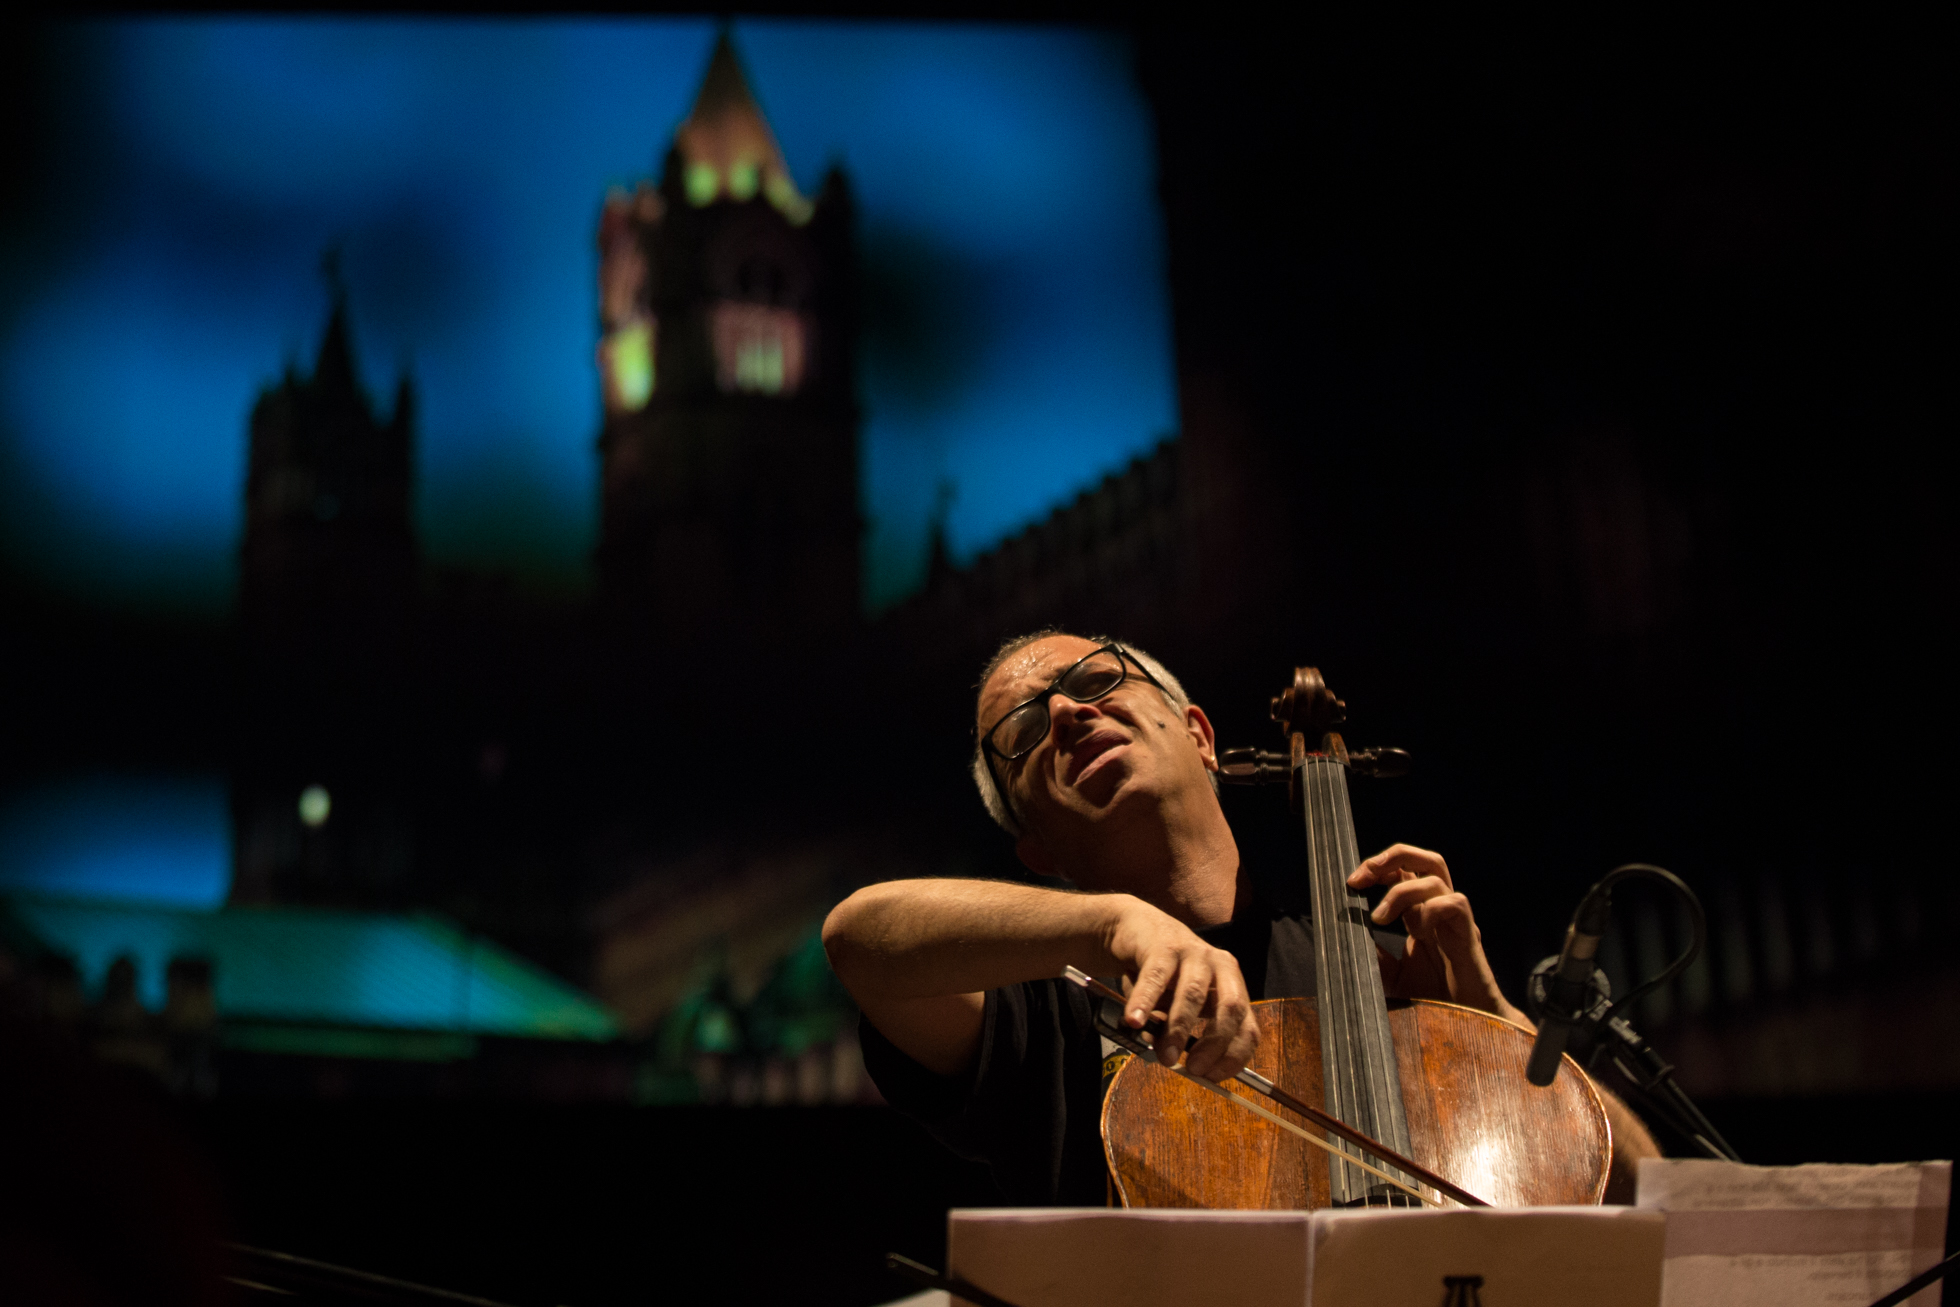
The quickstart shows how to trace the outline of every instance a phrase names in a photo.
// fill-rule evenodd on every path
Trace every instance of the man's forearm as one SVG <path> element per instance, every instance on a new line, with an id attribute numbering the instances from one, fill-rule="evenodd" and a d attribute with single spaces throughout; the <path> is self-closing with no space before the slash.
<path id="1" fill-rule="evenodd" d="M 834 971 L 857 998 L 907 999 L 976 992 L 1058 975 L 1066 964 L 1106 973 L 1116 968 L 1109 951 L 1109 938 L 1128 895 L 1083 894 L 994 881 L 925 879 L 886 882 L 861 889 L 833 910 L 825 924 L 822 937 Z"/>

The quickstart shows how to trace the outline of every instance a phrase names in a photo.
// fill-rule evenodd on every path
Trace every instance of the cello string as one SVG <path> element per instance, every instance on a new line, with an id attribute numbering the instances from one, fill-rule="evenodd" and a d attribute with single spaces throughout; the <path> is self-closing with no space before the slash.
<path id="1" fill-rule="evenodd" d="M 1343 1023 L 1344 1010 L 1341 950 L 1332 925 L 1336 918 L 1336 905 L 1329 891 L 1324 844 L 1326 828 L 1319 799 L 1322 778 L 1313 755 L 1303 761 L 1301 781 L 1305 819 L 1309 877 L 1317 941 L 1316 968 L 1319 985 L 1322 1028 L 1321 1050 L 1327 1111 L 1345 1121 L 1351 1121 L 1354 1114 L 1350 1109 Z M 1348 1173 L 1334 1168 L 1329 1175 L 1330 1201 L 1346 1199 Z M 1336 1141 L 1334 1155 L 1344 1155 L 1349 1151 Z"/>
<path id="2" fill-rule="evenodd" d="M 1328 871 L 1330 892 L 1338 908 L 1330 927 L 1338 933 L 1346 993 L 1349 1057 L 1359 1126 L 1370 1134 L 1380 1137 L 1373 1091 L 1368 1042 L 1369 1031 L 1364 1010 L 1366 987 L 1360 968 L 1363 961 L 1357 947 L 1352 895 L 1345 886 L 1345 875 L 1348 870 L 1337 773 L 1341 764 L 1330 754 L 1329 764 L 1323 768 L 1324 800 L 1329 813 L 1329 842 L 1331 846 Z"/>
<path id="3" fill-rule="evenodd" d="M 1187 1080 L 1223 1097 L 1285 1129 L 1351 1166 L 1375 1175 L 1432 1207 L 1442 1208 L 1444 1204 L 1379 1168 L 1337 1146 L 1345 1141 L 1330 1142 L 1322 1139 L 1244 1096 L 1179 1067 L 1170 1069 Z"/>
<path id="4" fill-rule="evenodd" d="M 1361 1036 L 1360 997 L 1350 924 L 1347 920 L 1348 897 L 1342 868 L 1339 810 L 1333 773 L 1339 763 L 1325 757 L 1311 760 L 1318 836 L 1316 843 L 1319 865 L 1317 873 L 1327 907 L 1327 928 L 1324 935 L 1330 950 L 1330 972 L 1334 978 L 1335 1032 L 1334 1055 L 1342 1097 L 1341 1119 L 1379 1138 L 1379 1132 L 1368 1110 L 1359 1040 Z M 1342 1153 L 1358 1156 L 1351 1143 L 1339 1142 Z"/>
<path id="5" fill-rule="evenodd" d="M 1358 972 L 1359 962 L 1354 945 L 1350 897 L 1346 890 L 1339 797 L 1336 791 L 1338 763 L 1330 757 L 1318 767 L 1321 805 L 1326 819 L 1326 859 L 1323 873 L 1333 911 L 1328 925 L 1340 964 L 1344 1062 L 1343 1068 L 1356 1126 L 1379 1138 L 1377 1124 L 1372 1118 L 1366 1072 L 1365 1025 L 1361 1010 L 1363 986 Z"/>
<path id="6" fill-rule="evenodd" d="M 1341 1100 L 1338 1068 L 1331 1058 L 1339 1040 L 1334 1030 L 1337 988 L 1334 976 L 1335 960 L 1332 950 L 1320 947 L 1321 925 L 1328 910 L 1320 874 L 1319 829 L 1313 796 L 1312 757 L 1308 756 L 1302 763 L 1300 777 L 1310 901 L 1316 936 L 1315 968 L 1317 1000 L 1322 1027 L 1321 1040 L 1325 1106 L 1330 1113 L 1341 1116 Z M 1346 1172 L 1330 1170 L 1330 1195 Z"/>
<path id="7" fill-rule="evenodd" d="M 1359 865 L 1358 847 L 1350 813 L 1347 767 L 1343 766 L 1330 776 L 1330 784 L 1338 791 L 1340 823 L 1342 886 L 1349 909 L 1349 938 L 1353 950 L 1357 996 L 1357 1018 L 1365 1032 L 1362 1046 L 1365 1050 L 1371 1108 L 1377 1115 L 1371 1122 L 1375 1136 L 1406 1152 L 1409 1141 L 1396 1067 L 1395 1048 L 1389 1026 L 1377 950 L 1369 924 L 1369 909 L 1364 894 L 1346 888 L 1346 872 Z"/>
<path id="8" fill-rule="evenodd" d="M 1216 1083 L 1191 1073 L 1182 1064 L 1169 1068 L 1154 1055 L 1148 1030 L 1133 1032 L 1108 1024 L 1107 1010 L 1095 1025 L 1103 1035 L 1135 1056 L 1125 1061 L 1125 1067 L 1139 1063 L 1156 1066 L 1192 1080 L 1215 1092 L 1227 1092 Z M 1245 1068 L 1234 1079 L 1292 1109 L 1339 1141 L 1361 1148 L 1363 1142 L 1347 1139 L 1343 1132 L 1350 1129 L 1336 1118 L 1293 1098 L 1263 1076 Z M 1329 1142 L 1323 1142 L 1232 1090 L 1226 1093 L 1233 1101 L 1323 1149 L 1383 1178 L 1433 1206 L 1442 1206 L 1387 1172 L 1344 1155 Z M 1403 1157 L 1398 1168 L 1413 1173 L 1443 1196 L 1454 1198 L 1465 1207 L 1489 1205 Z M 1121 1003 L 1125 1001 L 1118 992 L 1073 965 L 1065 966 L 1062 978 L 1083 988 L 1096 998 Z M 1370 1138 L 1364 1152 L 1385 1148 Z M 1166 1019 L 1161 1012 L 1150 1012 L 1151 1020 L 1161 1023 Z M 1339 1173 L 1330 1169 L 1330 1198 L 1332 1176 Z M 1384 1164 L 1396 1165 L 1383 1156 Z"/>
<path id="9" fill-rule="evenodd" d="M 1349 1111 L 1338 1112 L 1342 1119 L 1406 1152 L 1409 1144 L 1395 1074 L 1395 1058 L 1372 934 L 1368 930 L 1366 898 L 1346 887 L 1346 875 L 1359 860 L 1348 804 L 1345 766 L 1333 757 L 1309 758 L 1315 814 L 1316 879 L 1324 900 L 1330 905 L 1325 933 L 1337 987 L 1333 992 L 1335 1042 L 1324 1053 L 1337 1072 L 1336 1086 L 1346 1086 Z M 1352 1154 L 1352 1146 L 1342 1143 L 1343 1150 Z"/>

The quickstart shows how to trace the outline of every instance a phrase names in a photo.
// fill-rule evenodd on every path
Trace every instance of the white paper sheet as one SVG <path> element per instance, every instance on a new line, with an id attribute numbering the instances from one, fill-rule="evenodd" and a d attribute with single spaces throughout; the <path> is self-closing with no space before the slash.
<path id="1" fill-rule="evenodd" d="M 1938 1261 L 1943 1253 L 1951 1168 L 1947 1162 L 1869 1166 L 1818 1164 L 1790 1167 L 1758 1167 L 1700 1159 L 1645 1159 L 1640 1164 L 1637 1206 L 1669 1214 L 1663 1270 L 1663 1307 L 1864 1307 Z M 1938 1307 L 1941 1289 L 1936 1285 L 1913 1297 L 1909 1307 Z"/>
<path id="2" fill-rule="evenodd" d="M 927 1290 L 920 1293 L 879 1305 L 879 1307 L 952 1307 L 952 1301 L 949 1294 L 942 1290 Z"/>

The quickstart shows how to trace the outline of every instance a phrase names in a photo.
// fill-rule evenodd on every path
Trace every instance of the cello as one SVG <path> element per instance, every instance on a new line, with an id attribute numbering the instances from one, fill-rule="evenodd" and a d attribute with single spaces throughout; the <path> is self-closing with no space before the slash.
<path id="1" fill-rule="evenodd" d="M 1222 779 L 1240 784 L 1285 779 L 1293 811 L 1303 821 L 1315 957 L 1316 997 L 1264 1000 L 1253 1004 L 1262 1034 L 1244 1083 L 1286 1087 L 1271 1097 L 1299 1106 L 1288 1120 L 1255 1105 L 1232 1084 L 1219 1087 L 1134 1056 L 1117 1069 L 1105 1095 L 1101 1125 L 1115 1202 L 1120 1206 L 1285 1209 L 1402 1204 L 1419 1191 L 1424 1178 L 1383 1164 L 1398 1156 L 1496 1206 L 1598 1204 L 1605 1193 L 1612 1135 L 1598 1092 L 1573 1060 L 1549 1088 L 1532 1087 L 1523 1076 L 1534 1032 L 1493 1014 L 1446 1002 L 1386 998 L 1364 896 L 1347 888 L 1346 878 L 1359 862 L 1347 789 L 1348 771 L 1389 776 L 1407 768 L 1399 749 L 1350 753 L 1336 730 L 1346 713 L 1315 668 L 1302 667 L 1271 707 L 1288 741 L 1286 754 L 1240 748 L 1221 754 Z M 1298 1123 L 1324 1114 L 1349 1127 L 1310 1141 Z"/>

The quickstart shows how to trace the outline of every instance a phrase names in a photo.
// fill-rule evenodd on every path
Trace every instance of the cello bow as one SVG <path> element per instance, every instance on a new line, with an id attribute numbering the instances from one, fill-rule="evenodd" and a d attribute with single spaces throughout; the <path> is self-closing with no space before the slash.
<path id="1" fill-rule="evenodd" d="M 1417 1179 L 1466 1207 L 1487 1207 L 1491 1204 L 1335 1117 L 1300 1100 L 1265 1077 L 1247 1068 L 1237 1073 L 1235 1080 L 1324 1130 Z M 1131 1030 L 1114 1021 L 1098 1003 L 1096 1015 L 1097 1031 L 1134 1055 L 1151 1062 L 1157 1062 L 1153 1047 L 1167 1017 L 1154 1010 L 1142 1030 Z M 1284 1127 L 1294 1129 L 1291 1124 L 1213 1082 L 1174 1066 L 1166 1068 Z M 1062 977 L 1086 989 L 1092 997 L 1121 1006 L 1125 996 L 1078 968 L 1069 965 Z M 1303 1137 L 1433 1206 L 1435 1201 L 1379 1169 L 1338 1152 L 1308 1133 L 1296 1130 Z"/>

